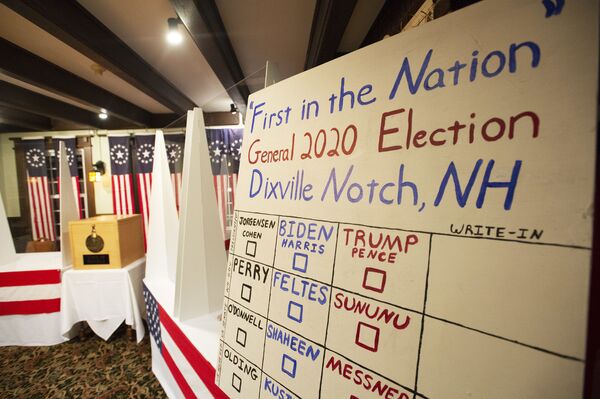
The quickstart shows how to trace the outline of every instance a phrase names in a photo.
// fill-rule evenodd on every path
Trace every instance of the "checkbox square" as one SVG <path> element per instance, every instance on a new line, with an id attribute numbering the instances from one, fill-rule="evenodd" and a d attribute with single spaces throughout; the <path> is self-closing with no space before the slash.
<path id="1" fill-rule="evenodd" d="M 254 257 L 256 256 L 257 242 L 255 241 L 247 241 L 246 244 L 245 254 L 249 256 Z"/>
<path id="2" fill-rule="evenodd" d="M 241 328 L 238 327 L 236 334 L 236 342 L 239 344 L 243 347 L 247 346 L 246 345 L 247 334 L 246 331 Z"/>
<path id="3" fill-rule="evenodd" d="M 306 254 L 299 253 L 295 252 L 293 256 L 292 269 L 306 274 L 308 262 L 308 255 Z"/>
<path id="4" fill-rule="evenodd" d="M 367 267 L 365 270 L 362 285 L 363 288 L 380 293 L 384 292 L 387 276 L 386 271 L 377 268 Z"/>
<path id="5" fill-rule="evenodd" d="M 239 393 L 241 393 L 242 384 L 242 380 L 241 379 L 237 374 L 233 373 L 232 376 L 232 380 L 231 384 L 234 389 Z"/>
<path id="6" fill-rule="evenodd" d="M 243 283 L 241 289 L 241 295 L 240 293 L 241 299 L 242 299 L 249 303 L 251 302 L 252 290 L 252 286 L 251 286 L 247 284 Z"/>
<path id="7" fill-rule="evenodd" d="M 288 308 L 287 313 L 288 318 L 298 323 L 302 323 L 303 317 L 303 305 L 294 301 L 290 301 L 288 304 Z"/>
<path id="8" fill-rule="evenodd" d="M 380 332 L 379 328 L 363 322 L 358 322 L 355 340 L 356 345 L 362 348 L 372 352 L 378 352 L 378 347 Z"/>
<path id="9" fill-rule="evenodd" d="M 295 378 L 296 374 L 297 366 L 297 364 L 296 360 L 286 354 L 284 354 L 282 358 L 281 370 L 286 374 L 292 378 Z"/>

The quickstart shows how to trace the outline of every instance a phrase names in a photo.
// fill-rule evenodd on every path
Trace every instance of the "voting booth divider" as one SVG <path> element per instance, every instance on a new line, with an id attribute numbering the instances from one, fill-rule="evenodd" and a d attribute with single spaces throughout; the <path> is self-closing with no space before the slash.
<path id="1" fill-rule="evenodd" d="M 149 331 L 151 335 L 152 370 L 170 398 L 227 398 L 215 383 L 215 369 L 218 356 L 218 345 L 220 329 L 219 316 L 224 286 L 226 259 L 212 181 L 208 149 L 202 111 L 197 108 L 188 112 L 187 119 L 183 173 L 182 197 L 178 224 L 174 196 L 168 175 L 169 171 L 164 148 L 164 139 L 161 132 L 157 132 L 150 203 L 152 209 L 162 209 L 150 213 L 146 276 L 144 280 L 144 293 Z"/>
<path id="2" fill-rule="evenodd" d="M 0 243 L 0 346 L 19 345 L 30 346 L 59 344 L 69 339 L 71 335 L 63 336 L 60 329 L 61 291 L 61 276 L 70 263 L 70 249 L 68 235 L 68 222 L 80 219 L 69 171 L 68 157 L 59 157 L 60 191 L 61 227 L 61 252 L 22 253 L 16 254 L 3 203 L 0 197 L 0 237 L 4 237 Z M 65 144 L 60 142 L 60 153 L 65 155 Z"/>
<path id="3" fill-rule="evenodd" d="M 61 249 L 62 264 L 65 266 L 73 264 L 71 246 L 71 240 L 69 230 L 69 223 L 80 219 L 80 213 L 77 204 L 79 201 L 75 195 L 60 195 L 59 201 L 60 211 L 60 227 Z M 68 157 L 62 155 L 59 160 L 60 164 L 60 177 L 59 182 L 60 186 L 59 193 L 63 193 L 73 191 L 69 184 L 71 179 L 69 178 L 70 174 L 68 162 Z M 62 140 L 59 144 L 59 154 L 66 154 L 65 144 Z"/>

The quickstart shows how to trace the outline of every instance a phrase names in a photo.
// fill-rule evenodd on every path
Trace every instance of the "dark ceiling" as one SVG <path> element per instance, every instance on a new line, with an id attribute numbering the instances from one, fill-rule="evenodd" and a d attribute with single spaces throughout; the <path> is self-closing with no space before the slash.
<path id="1" fill-rule="evenodd" d="M 232 1 L 198 0 L 157 0 L 153 2 L 108 0 L 0 0 L 0 63 L 0 132 L 65 130 L 79 128 L 111 129 L 154 128 L 165 126 L 195 106 L 202 106 L 207 112 L 227 112 L 231 102 L 244 112 L 247 96 L 261 86 L 264 72 L 251 70 L 273 60 L 279 64 L 281 79 L 306 70 L 400 31 L 422 6 L 424 0 L 295 0 L 283 5 L 275 0 L 256 0 L 231 6 Z M 166 46 L 162 39 L 167 17 L 177 17 L 181 20 L 187 46 L 176 55 L 170 48 L 156 54 L 157 47 Z M 446 0 L 433 2 L 438 13 L 444 13 L 472 2 Z M 277 14 L 267 16 L 262 23 L 246 23 L 251 9 L 260 15 L 273 10 Z M 100 109 L 106 109 L 110 117 L 104 121 L 97 117 Z M 168 62 L 163 54 L 173 57 L 173 62 Z"/>

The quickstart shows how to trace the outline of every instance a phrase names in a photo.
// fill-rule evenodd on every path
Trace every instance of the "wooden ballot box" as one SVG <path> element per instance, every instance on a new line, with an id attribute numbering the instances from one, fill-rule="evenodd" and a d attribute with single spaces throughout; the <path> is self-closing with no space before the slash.
<path id="1" fill-rule="evenodd" d="M 111 269 L 123 267 L 144 256 L 144 240 L 142 226 L 142 216 L 138 215 L 105 215 L 69 222 L 69 232 L 73 264 L 74 269 Z"/>

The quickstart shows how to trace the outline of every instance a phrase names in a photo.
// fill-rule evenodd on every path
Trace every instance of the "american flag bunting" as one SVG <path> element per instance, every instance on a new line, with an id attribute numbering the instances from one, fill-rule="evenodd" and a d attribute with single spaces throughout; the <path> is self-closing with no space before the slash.
<path id="1" fill-rule="evenodd" d="M 157 301 L 145 284 L 144 286 L 144 296 L 146 304 L 147 320 L 151 336 L 159 350 L 161 355 L 176 383 L 186 399 L 206 398 L 229 399 L 215 384 L 215 368 L 200 353 L 175 322 Z"/>
<path id="2" fill-rule="evenodd" d="M 57 269 L 4 272 L 0 272 L 0 316 L 15 315 L 28 315 L 59 312 L 60 308 L 61 270 Z"/>

